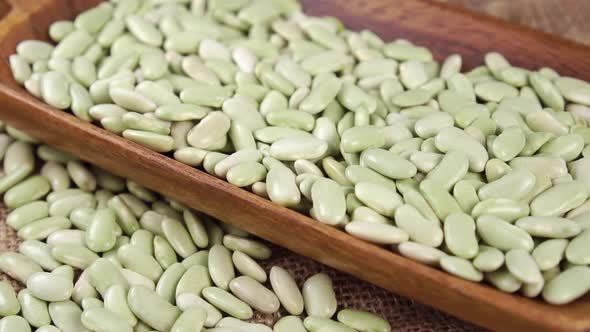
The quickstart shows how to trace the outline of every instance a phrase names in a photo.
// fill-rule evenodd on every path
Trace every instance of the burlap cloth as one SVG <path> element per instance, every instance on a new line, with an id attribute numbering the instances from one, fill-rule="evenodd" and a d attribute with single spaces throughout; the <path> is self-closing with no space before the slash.
<path id="1" fill-rule="evenodd" d="M 484 331 L 481 329 L 411 300 L 388 292 L 378 287 L 361 281 L 284 249 L 273 246 L 273 258 L 262 262 L 263 267 L 268 271 L 273 265 L 278 265 L 289 270 L 301 286 L 306 278 L 318 272 L 325 272 L 333 278 L 335 290 L 340 308 L 360 309 L 376 313 L 387 319 L 393 327 L 393 331 L 414 332 L 439 331 L 451 332 Z M 16 251 L 18 246 L 18 240 L 15 232 L 5 224 L 6 209 L 0 205 L 0 252 L 9 251 Z M 254 321 L 272 326 L 285 313 L 281 312 L 271 315 L 256 314 Z M 0 279 L 7 279 L 6 275 L 0 274 Z M 11 280 L 14 286 L 20 288 L 19 284 Z"/>

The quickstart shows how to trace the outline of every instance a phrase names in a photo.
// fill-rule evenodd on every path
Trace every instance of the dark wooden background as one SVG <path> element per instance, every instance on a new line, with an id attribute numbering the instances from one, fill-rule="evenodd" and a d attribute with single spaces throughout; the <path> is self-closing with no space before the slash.
<path id="1" fill-rule="evenodd" d="M 468 8 L 468 9 L 492 15 L 512 22 L 527 26 L 579 42 L 586 44 L 590 44 L 590 0 L 439 0 L 439 1 Z"/>

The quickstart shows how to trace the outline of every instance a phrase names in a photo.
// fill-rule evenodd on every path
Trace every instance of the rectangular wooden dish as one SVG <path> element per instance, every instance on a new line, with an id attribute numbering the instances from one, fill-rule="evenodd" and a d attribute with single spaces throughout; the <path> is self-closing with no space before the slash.
<path id="1" fill-rule="evenodd" d="M 494 330 L 511 331 L 590 331 L 590 295 L 567 306 L 557 307 L 516 295 L 509 295 L 482 284 L 472 283 L 402 257 L 388 250 L 369 244 L 293 211 L 286 209 L 165 156 L 151 151 L 64 112 L 53 109 L 34 98 L 12 80 L 7 59 L 13 53 L 18 42 L 27 39 L 48 39 L 47 31 L 51 22 L 72 17 L 83 10 L 97 4 L 100 0 L 7 0 L 0 1 L 0 119 L 46 142 L 76 155 L 121 176 L 126 177 L 224 221 L 235 225 L 272 242 L 401 295 L 409 297 L 460 318 Z M 431 49 L 439 60 L 452 53 L 460 53 L 469 68 L 480 64 L 484 52 L 495 50 L 504 53 L 513 64 L 531 68 L 548 65 L 561 73 L 590 80 L 590 48 L 528 29 L 425 0 L 351 0 L 344 2 L 337 0 L 305 0 L 305 11 L 311 14 L 337 16 L 353 29 L 367 28 L 377 32 L 386 40 L 403 37 Z"/>

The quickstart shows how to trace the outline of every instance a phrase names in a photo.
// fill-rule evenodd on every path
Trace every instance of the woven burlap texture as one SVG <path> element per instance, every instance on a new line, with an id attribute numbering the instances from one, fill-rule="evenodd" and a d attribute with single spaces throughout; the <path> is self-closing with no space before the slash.
<path id="1" fill-rule="evenodd" d="M 406 298 L 395 295 L 371 284 L 366 283 L 282 248 L 273 246 L 273 258 L 262 262 L 263 267 L 268 271 L 272 266 L 277 265 L 287 269 L 295 278 L 300 287 L 306 278 L 318 272 L 325 272 L 333 278 L 335 291 L 338 299 L 339 309 L 347 308 L 365 310 L 379 314 L 390 322 L 394 331 L 407 332 L 423 332 L 432 331 L 451 332 L 482 331 L 481 329 Z M 6 225 L 5 221 L 6 211 L 5 207 L 0 207 L 0 252 L 17 250 L 19 242 L 15 232 Z M 286 312 L 280 312 L 274 315 L 266 315 L 258 313 L 254 316 L 254 321 L 271 326 Z M 18 289 L 20 285 L 11 279 L 14 286 Z M 4 275 L 0 274 L 0 279 L 9 279 Z"/>

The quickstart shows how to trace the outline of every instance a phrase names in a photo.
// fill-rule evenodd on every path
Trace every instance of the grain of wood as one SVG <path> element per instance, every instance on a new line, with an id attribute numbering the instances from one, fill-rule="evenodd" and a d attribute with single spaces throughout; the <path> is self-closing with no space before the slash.
<path id="1" fill-rule="evenodd" d="M 439 0 L 453 5 L 462 6 L 472 10 L 495 16 L 511 22 L 527 26 L 582 43 L 590 44 L 590 20 L 588 20 L 590 13 L 590 1 L 584 0 Z"/>

